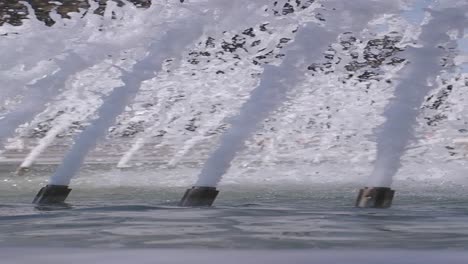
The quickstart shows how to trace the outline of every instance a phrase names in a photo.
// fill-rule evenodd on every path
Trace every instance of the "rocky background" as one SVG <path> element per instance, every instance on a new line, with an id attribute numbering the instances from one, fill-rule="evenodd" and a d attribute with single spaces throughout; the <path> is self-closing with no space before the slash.
<path id="1" fill-rule="evenodd" d="M 392 95 L 392 89 L 398 81 L 398 73 L 411 65 L 404 54 L 407 47 L 417 46 L 418 25 L 410 25 L 396 12 L 387 16 L 384 22 L 378 22 L 386 28 L 371 27 L 360 32 L 342 32 L 337 40 L 324 52 L 321 60 L 307 62 L 307 77 L 305 82 L 291 91 L 289 100 L 264 122 L 249 143 L 244 155 L 255 162 L 266 164 L 294 159 L 319 164 L 328 160 L 348 159 L 363 163 L 371 162 L 375 153 L 373 133 L 375 128 L 385 120 L 381 115 Z M 293 23 L 281 25 L 266 23 L 260 23 L 254 26 L 233 30 L 228 30 L 219 35 L 203 35 L 197 43 L 184 53 L 183 61 L 177 62 L 167 58 L 163 71 L 152 82 L 142 86 L 138 95 L 110 130 L 107 139 L 95 152 L 96 157 L 113 154 L 113 161 L 130 148 L 136 138 L 145 134 L 152 138 L 137 156 L 136 160 L 154 159 L 154 155 L 164 153 L 164 157 L 174 155 L 191 138 L 198 137 L 197 145 L 185 156 L 205 158 L 215 146 L 219 135 L 228 128 L 226 120 L 235 113 L 257 82 L 265 64 L 280 64 L 284 55 L 284 49 L 294 39 L 298 26 Z M 466 136 L 468 132 L 464 99 L 468 101 L 468 77 L 455 62 L 461 50 L 442 43 L 446 55 L 440 62 L 445 69 L 437 79 L 433 90 L 420 108 L 420 115 L 413 144 L 408 152 L 409 157 L 420 159 L 424 153 L 432 157 L 441 156 L 455 160 L 463 160 L 466 152 L 464 148 L 453 143 L 453 139 Z M 75 117 L 66 128 L 56 136 L 55 151 L 64 151 L 75 134 L 83 129 L 94 115 L 91 109 L 86 118 L 79 118 L 83 111 L 69 104 L 60 103 L 62 99 L 59 95 L 52 104 L 33 120 L 17 129 L 17 141 L 13 140 L 8 153 L 22 155 L 26 153 L 57 124 L 63 116 L 69 115 Z M 69 19 L 72 12 L 103 14 L 109 1 L 99 0 L 94 10 L 87 0 L 53 1 L 28 0 L 36 18 L 48 26 L 54 27 L 55 22 L 50 14 L 53 9 L 64 19 Z M 318 10 L 308 12 L 308 8 L 314 4 L 313 0 L 270 1 L 263 11 L 271 16 L 292 18 L 306 14 L 313 17 L 317 22 L 326 25 L 328 19 Z M 22 21 L 30 17 L 29 8 L 19 1 L 0 1 L 0 25 L 22 26 Z M 114 1 L 119 7 L 129 2 L 142 10 L 151 7 L 151 0 L 133 0 L 128 2 Z M 441 149 L 436 154 L 428 151 L 435 148 Z M 213 90 L 212 83 L 223 92 Z M 162 125 L 155 126 L 160 120 Z"/>

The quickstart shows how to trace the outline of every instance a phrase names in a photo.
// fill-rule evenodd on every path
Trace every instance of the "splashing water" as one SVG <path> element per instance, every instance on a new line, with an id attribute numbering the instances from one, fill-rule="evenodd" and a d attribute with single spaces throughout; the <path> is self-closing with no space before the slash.
<path id="1" fill-rule="evenodd" d="M 2 119 L 0 119 L 0 127 L 3 127 L 0 131 L 0 139 L 4 139 L 12 136 L 18 126 L 33 119 L 35 115 L 45 108 L 45 104 L 50 100 L 61 87 L 65 86 L 65 83 L 70 76 L 83 69 L 90 66 L 74 53 L 70 53 L 65 59 L 57 61 L 59 69 L 51 75 L 45 77 L 35 82 L 27 87 L 29 92 L 17 106 Z M 2 147 L 2 143 L 0 140 L 0 147 Z"/>
<path id="2" fill-rule="evenodd" d="M 113 124 L 116 117 L 122 112 L 129 101 L 135 96 L 142 82 L 151 78 L 159 71 L 164 60 L 172 56 L 177 56 L 187 45 L 191 43 L 202 34 L 201 23 L 194 19 L 189 21 L 181 21 L 175 25 L 166 25 L 165 31 L 161 37 L 153 43 L 148 49 L 148 54 L 141 60 L 134 65 L 130 72 L 121 68 L 124 85 L 116 88 L 104 100 L 103 104 L 98 111 L 98 117 L 77 137 L 73 146 L 67 154 L 55 173 L 50 179 L 50 184 L 61 185 L 68 185 L 72 177 L 77 173 L 87 154 L 96 144 L 99 139 L 104 136 L 108 128 Z"/>
<path id="3" fill-rule="evenodd" d="M 371 175 L 370 184 L 375 185 L 390 185 L 406 146 L 412 138 L 417 109 L 430 90 L 456 79 L 453 90 L 460 95 L 466 76 L 448 72 L 448 67 L 436 65 L 446 52 L 460 37 L 459 14 L 453 10 L 440 8 L 426 17 L 421 27 L 422 4 L 432 1 L 354 1 L 350 4 L 339 1 L 220 1 L 199 0 L 194 1 L 155 3 L 143 10 L 126 3 L 119 7 L 111 0 L 98 16 L 94 11 L 98 8 L 96 1 L 89 1 L 90 8 L 71 12 L 66 20 L 52 10 L 53 27 L 44 26 L 44 19 L 34 19 L 34 12 L 27 4 L 29 17 L 16 27 L 7 23 L 0 26 L 0 47 L 2 51 L 0 109 L 1 162 L 29 167 L 35 162 L 42 164 L 55 164 L 75 140 L 51 183 L 67 184 L 85 159 L 91 162 L 115 161 L 118 167 L 127 167 L 132 159 L 138 164 L 166 164 L 170 167 L 200 164 L 208 158 L 196 184 L 215 186 L 231 166 L 236 169 L 237 161 L 250 166 L 241 181 L 247 180 L 253 170 L 263 171 L 262 165 L 294 164 L 299 176 L 302 161 L 307 168 L 323 167 L 327 178 L 334 178 L 341 173 L 335 164 L 346 163 L 349 156 L 353 156 L 351 163 L 360 161 L 359 175 Z M 389 49 L 371 44 L 396 35 L 404 39 L 397 44 L 399 58 L 385 54 Z M 464 111 L 463 100 L 449 95 L 445 110 L 451 103 L 459 121 Z M 293 176 L 279 172 L 274 175 L 259 175 L 259 182 L 267 177 L 295 180 Z M 409 9 L 402 14 L 402 5 L 412 3 L 417 12 Z M 371 163 L 375 148 L 377 142 L 377 157 L 373 174 Z M 377 140 L 366 138 L 383 121 L 376 132 Z M 464 126 L 460 120 L 455 136 L 461 136 Z M 419 87 L 417 95 L 404 86 Z M 372 60 L 372 55 L 382 53 L 383 59 Z M 385 120 L 380 115 L 386 103 Z M 458 64 L 467 56 L 459 55 Z M 457 1 L 457 6 L 463 6 L 463 1 Z M 165 50 L 164 45 L 171 45 L 171 49 Z"/>
<path id="4" fill-rule="evenodd" d="M 201 3 L 210 13 L 214 20 L 209 23 L 207 21 L 203 26 L 204 34 L 210 38 L 215 37 L 221 34 L 220 29 L 225 30 L 231 28 L 241 28 L 246 25 L 257 22 L 258 18 L 254 13 L 268 1 L 257 1 L 253 4 L 248 1 L 209 1 L 206 3 Z M 122 156 L 117 165 L 118 168 L 130 167 L 128 164 L 133 157 L 143 146 L 163 128 L 167 128 L 170 124 L 179 118 L 178 116 L 187 114 L 187 105 L 191 102 L 174 103 L 168 103 L 168 97 L 173 96 L 173 91 L 166 94 L 161 94 L 158 99 L 161 103 L 158 103 L 158 118 L 146 129 L 144 134 L 135 138 L 129 150 Z M 182 150 L 175 154 L 173 158 L 169 161 L 169 166 L 174 166 L 179 160 L 192 146 L 192 142 L 196 143 L 197 139 L 193 139 L 184 146 Z M 201 10 L 188 6 L 184 7 L 198 14 Z M 191 98 L 195 99 L 199 99 L 200 95 L 193 91 Z M 164 143 L 160 142 L 153 147 L 161 146 Z M 206 95 L 206 92 L 202 90 L 198 92 Z M 217 94 L 211 94 L 208 96 L 215 97 Z"/>
<path id="5" fill-rule="evenodd" d="M 197 135 L 193 136 L 193 137 L 186 141 L 182 148 L 174 155 L 168 163 L 168 166 L 175 167 L 180 161 L 191 149 L 205 138 L 205 133 L 206 133 L 214 127 L 219 126 L 226 115 L 226 113 L 218 113 L 220 114 L 213 115 L 211 121 L 210 119 L 210 124 L 205 124 L 205 126 L 198 129 L 198 131 Z"/>
<path id="6" fill-rule="evenodd" d="M 118 36 L 110 34 L 103 36 L 102 28 L 112 17 L 112 13 L 116 7 L 115 3 L 109 3 L 109 7 L 103 18 L 93 14 L 87 14 L 86 19 L 56 20 L 61 22 L 52 27 L 48 27 L 34 17 L 34 11 L 28 3 L 24 2 L 29 11 L 30 18 L 23 22 L 23 31 L 19 38 L 14 38 L 1 43 L 8 52 L 2 55 L 2 68 L 6 69 L 10 68 L 10 74 L 23 76 L 25 80 L 33 79 L 26 84 L 24 89 L 18 89 L 17 86 L 22 87 L 20 82 L 5 83 L 2 94 L 2 100 L 6 101 L 21 94 L 21 100 L 6 111 L 0 120 L 0 148 L 4 144 L 6 139 L 12 136 L 20 125 L 30 122 L 40 113 L 46 109 L 51 101 L 59 100 L 63 105 L 68 106 L 76 104 L 77 98 L 69 96 L 68 84 L 73 77 L 87 69 L 104 61 L 116 53 L 127 49 L 133 45 L 125 34 Z M 60 130 L 55 128 L 44 141 L 40 143 L 38 147 L 33 150 L 25 164 L 30 164 L 53 140 L 53 134 Z M 65 128 L 72 120 L 65 120 L 57 126 Z M 90 1 L 90 9 L 98 9 L 98 3 Z M 50 45 L 45 39 L 53 40 L 54 45 Z M 134 30 L 134 34 L 138 35 L 142 31 Z M 80 105 L 85 105 L 89 102 L 83 101 Z M 128 23 L 131 30 L 133 23 Z M 61 93 L 61 96 L 56 97 L 57 93 Z"/>
<path id="7" fill-rule="evenodd" d="M 165 124 L 168 119 L 171 119 L 171 116 L 167 114 L 167 110 L 166 108 L 165 102 L 161 102 L 159 105 L 163 108 L 159 112 L 159 116 L 157 121 L 155 121 L 149 129 L 147 129 L 144 135 L 136 138 L 130 149 L 126 152 L 118 162 L 117 167 L 120 168 L 130 167 L 128 164 L 129 162 L 135 154 L 135 153 L 139 151 L 141 147 L 143 147 L 146 142 Z"/>
<path id="8" fill-rule="evenodd" d="M 423 26 L 419 40 L 421 47 L 407 48 L 408 57 L 411 61 L 406 71 L 400 79 L 398 84 L 395 88 L 394 97 L 387 107 L 384 114 L 386 121 L 377 130 L 377 155 L 373 171 L 369 180 L 369 186 L 379 186 L 388 187 L 391 185 L 393 176 L 396 174 L 400 166 L 400 160 L 405 151 L 407 145 L 412 136 L 413 127 L 421 105 L 425 97 L 433 87 L 432 83 L 435 81 L 435 77 L 444 69 L 442 62 L 443 57 L 446 53 L 443 48 L 450 44 L 455 44 L 455 41 L 451 40 L 447 32 L 453 29 L 459 30 L 459 35 L 463 34 L 462 30 L 466 25 L 466 17 L 465 13 L 468 7 L 458 9 L 444 9 L 440 11 L 430 11 L 431 18 L 429 22 Z"/>
<path id="9" fill-rule="evenodd" d="M 216 186 L 226 172 L 238 152 L 244 148 L 245 142 L 257 128 L 258 123 L 264 119 L 282 103 L 286 100 L 288 91 L 303 79 L 305 64 L 318 58 L 327 46 L 332 43 L 346 26 L 342 22 L 330 18 L 325 29 L 313 22 L 309 22 L 299 29 L 293 44 L 288 47 L 283 62 L 278 66 L 266 65 L 260 83 L 252 92 L 247 102 L 245 102 L 237 116 L 233 117 L 230 123 L 231 127 L 221 138 L 220 145 L 207 160 L 203 167 L 195 186 Z M 345 13 L 350 12 L 354 18 L 355 13 L 361 13 L 361 17 L 352 23 L 353 27 L 347 29 L 356 30 L 361 30 L 372 17 L 372 11 L 378 10 L 371 4 L 368 10 L 353 9 L 353 6 L 335 2 L 330 2 L 330 8 L 341 10 Z M 321 11 L 326 14 L 326 10 Z"/>
<path id="10" fill-rule="evenodd" d="M 39 143 L 27 156 L 24 160 L 19 167 L 18 172 L 18 173 L 31 167 L 31 166 L 37 158 L 55 139 L 58 134 L 62 132 L 68 127 L 69 123 L 70 122 L 63 122 L 60 124 L 55 126 L 47 132 L 46 136 L 42 139 Z"/>

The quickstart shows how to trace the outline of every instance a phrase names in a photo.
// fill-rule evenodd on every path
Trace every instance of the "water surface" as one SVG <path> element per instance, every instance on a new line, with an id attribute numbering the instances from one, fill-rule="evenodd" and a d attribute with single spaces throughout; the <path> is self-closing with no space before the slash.
<path id="1" fill-rule="evenodd" d="M 384 249 L 468 249 L 468 196 L 459 187 L 445 184 L 398 182 L 396 186 L 397 192 L 393 206 L 389 209 L 359 209 L 353 207 L 358 185 L 338 183 L 294 184 L 267 184 L 251 186 L 243 184 L 227 184 L 220 187 L 220 194 L 213 208 L 183 208 L 176 206 L 185 188 L 144 185 L 118 186 L 109 178 L 107 187 L 103 184 L 94 185 L 83 179 L 78 179 L 68 199 L 69 206 L 64 208 L 44 207 L 39 209 L 30 202 L 46 177 L 36 176 L 19 179 L 3 175 L 0 182 L 0 247 L 68 247 L 91 248 L 183 248 L 206 249 L 359 249 L 379 248 Z"/>

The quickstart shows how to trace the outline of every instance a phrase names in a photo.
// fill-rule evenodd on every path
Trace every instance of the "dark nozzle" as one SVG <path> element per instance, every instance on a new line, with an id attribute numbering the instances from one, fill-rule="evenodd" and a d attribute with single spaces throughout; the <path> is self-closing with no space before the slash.
<path id="1" fill-rule="evenodd" d="M 179 206 L 190 207 L 211 206 L 216 198 L 219 192 L 215 187 L 194 186 L 193 188 L 187 189 L 184 195 L 179 204 Z"/>
<path id="2" fill-rule="evenodd" d="M 55 204 L 63 204 L 71 191 L 71 189 L 64 185 L 45 185 L 47 186 L 41 188 L 36 196 L 33 201 L 34 204 L 42 205 Z"/>
<path id="3" fill-rule="evenodd" d="M 16 171 L 15 173 L 17 174 L 15 175 L 22 176 L 26 174 L 30 171 L 30 168 L 28 167 L 19 167 Z"/>
<path id="4" fill-rule="evenodd" d="M 360 190 L 356 202 L 356 207 L 367 208 L 388 208 L 391 206 L 395 191 L 387 187 L 366 187 Z"/>

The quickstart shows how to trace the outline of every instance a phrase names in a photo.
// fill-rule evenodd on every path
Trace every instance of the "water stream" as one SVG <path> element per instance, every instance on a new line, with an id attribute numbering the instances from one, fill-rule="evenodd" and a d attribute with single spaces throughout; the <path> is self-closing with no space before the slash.
<path id="1" fill-rule="evenodd" d="M 466 173 L 468 146 L 466 49 L 467 6 L 465 1 L 373 1 L 305 0 L 256 1 L 200 0 L 170 1 L 52 1 L 27 0 L 0 4 L 0 246 L 27 246 L 124 248 L 159 247 L 289 249 L 305 248 L 466 249 Z M 394 207 L 386 211 L 360 211 L 351 207 L 358 188 L 365 185 L 391 186 L 397 190 Z M 48 183 L 72 186 L 71 207 L 66 210 L 42 211 L 29 204 L 37 189 Z M 213 209 L 182 209 L 175 206 L 184 189 L 194 184 L 201 186 L 217 186 L 222 192 Z"/>

